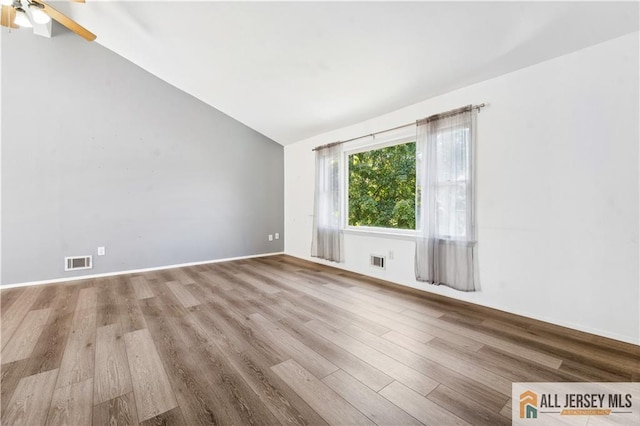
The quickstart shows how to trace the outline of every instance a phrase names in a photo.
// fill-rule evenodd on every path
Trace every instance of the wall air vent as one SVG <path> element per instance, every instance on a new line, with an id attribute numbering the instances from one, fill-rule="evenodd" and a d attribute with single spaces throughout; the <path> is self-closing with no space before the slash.
<path id="1" fill-rule="evenodd" d="M 370 265 L 381 269 L 385 269 L 385 256 L 371 255 L 370 258 Z"/>
<path id="2" fill-rule="evenodd" d="M 79 270 L 88 269 L 92 269 L 92 255 L 82 256 L 65 257 L 65 271 Z"/>

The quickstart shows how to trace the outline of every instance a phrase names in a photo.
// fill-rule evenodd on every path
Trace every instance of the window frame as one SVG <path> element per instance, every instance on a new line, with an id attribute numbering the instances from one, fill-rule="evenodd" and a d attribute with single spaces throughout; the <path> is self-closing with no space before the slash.
<path id="1" fill-rule="evenodd" d="M 384 137 L 376 136 L 371 139 L 355 144 L 351 144 L 343 150 L 343 169 L 346 177 L 343 180 L 343 221 L 342 228 L 344 232 L 355 234 L 376 234 L 401 238 L 413 239 L 417 234 L 418 229 L 405 229 L 381 227 L 363 226 L 355 226 L 349 225 L 349 179 L 350 175 L 349 164 L 349 156 L 355 154 L 381 149 L 392 146 L 410 143 L 416 143 L 417 136 L 415 125 L 405 128 Z M 417 172 L 417 160 L 416 162 L 416 174 Z"/>

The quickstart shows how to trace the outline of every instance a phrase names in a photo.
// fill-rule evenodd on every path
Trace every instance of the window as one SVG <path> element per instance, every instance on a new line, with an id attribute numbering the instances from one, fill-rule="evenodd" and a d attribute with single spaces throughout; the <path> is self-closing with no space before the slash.
<path id="1" fill-rule="evenodd" d="M 409 230 L 415 230 L 416 152 L 416 142 L 405 140 L 400 143 L 385 146 L 353 153 L 347 153 L 348 186 L 347 197 L 348 216 L 347 225 L 351 227 L 368 227 Z"/>
<path id="2" fill-rule="evenodd" d="M 469 199 L 470 181 L 469 171 L 470 167 L 469 128 L 445 129 L 438 131 L 436 143 L 437 163 L 438 167 L 436 178 L 437 227 L 437 231 L 440 238 L 447 239 L 466 240 L 469 232 L 468 227 L 467 214 L 468 210 L 467 203 Z"/>
<path id="3" fill-rule="evenodd" d="M 345 152 L 346 178 L 346 222 L 347 228 L 373 231 L 409 233 L 420 228 L 420 221 L 416 217 L 416 199 L 417 164 L 422 162 L 422 153 L 417 152 L 415 129 L 379 144 Z M 440 127 L 434 132 L 435 143 L 429 164 L 432 169 L 428 174 L 432 177 L 430 181 L 431 194 L 425 194 L 430 200 L 433 195 L 434 209 L 422 213 L 431 216 L 434 235 L 444 240 L 465 240 L 472 238 L 469 219 L 472 184 L 470 173 L 471 169 L 470 126 L 456 126 L 452 127 Z M 418 191 L 428 189 L 417 184 Z"/>

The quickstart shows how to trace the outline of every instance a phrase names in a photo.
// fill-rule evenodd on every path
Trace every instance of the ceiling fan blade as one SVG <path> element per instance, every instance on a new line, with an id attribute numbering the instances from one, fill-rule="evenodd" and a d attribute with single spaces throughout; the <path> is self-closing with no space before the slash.
<path id="1" fill-rule="evenodd" d="M 92 41 L 96 39 L 96 35 L 92 33 L 74 21 L 70 18 L 45 3 L 39 2 L 43 7 L 42 10 L 53 19 L 73 32 L 79 35 L 84 38 L 88 41 Z"/>
<path id="2" fill-rule="evenodd" d="M 16 29 L 20 27 L 13 23 L 15 16 L 15 11 L 14 7 L 2 5 L 0 19 L 0 25 L 10 28 L 14 28 Z"/>

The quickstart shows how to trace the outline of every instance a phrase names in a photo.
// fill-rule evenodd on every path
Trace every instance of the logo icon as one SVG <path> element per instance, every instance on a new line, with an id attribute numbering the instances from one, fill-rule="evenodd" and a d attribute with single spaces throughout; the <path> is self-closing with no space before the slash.
<path id="1" fill-rule="evenodd" d="M 528 390 L 520 394 L 520 418 L 537 418 L 537 414 L 538 398 L 537 394 Z"/>

